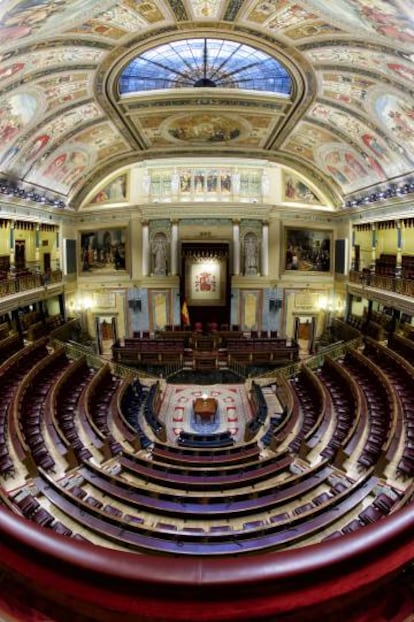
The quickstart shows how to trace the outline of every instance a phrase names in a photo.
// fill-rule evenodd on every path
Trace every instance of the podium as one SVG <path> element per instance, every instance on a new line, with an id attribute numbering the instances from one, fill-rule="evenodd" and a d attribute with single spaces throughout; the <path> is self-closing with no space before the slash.
<path id="1" fill-rule="evenodd" d="M 205 398 L 201 397 L 194 400 L 193 404 L 193 408 L 196 422 L 201 423 L 211 423 L 215 421 L 217 409 L 218 404 L 216 399 L 211 397 L 207 397 Z"/>

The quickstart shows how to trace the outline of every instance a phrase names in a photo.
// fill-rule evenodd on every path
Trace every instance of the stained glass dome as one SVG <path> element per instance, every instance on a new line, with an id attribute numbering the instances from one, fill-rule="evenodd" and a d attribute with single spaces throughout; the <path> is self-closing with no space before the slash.
<path id="1" fill-rule="evenodd" d="M 172 42 L 158 46 L 144 52 L 132 60 L 123 70 L 119 79 L 119 93 L 123 94 L 151 90 L 190 87 L 200 88 L 205 87 L 215 87 L 274 92 L 280 94 L 289 95 L 293 87 L 289 72 L 279 61 L 262 51 L 238 42 L 209 38 L 197 38 Z"/>

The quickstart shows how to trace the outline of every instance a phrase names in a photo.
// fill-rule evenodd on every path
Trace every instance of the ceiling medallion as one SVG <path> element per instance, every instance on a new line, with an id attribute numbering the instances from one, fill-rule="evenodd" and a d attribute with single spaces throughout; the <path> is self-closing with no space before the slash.
<path id="1" fill-rule="evenodd" d="M 248 130 L 246 123 L 228 116 L 211 113 L 195 113 L 193 114 L 181 115 L 172 119 L 169 119 L 164 128 L 163 134 L 169 139 L 175 141 L 195 143 L 220 143 L 233 141 L 238 139 L 245 134 Z"/>

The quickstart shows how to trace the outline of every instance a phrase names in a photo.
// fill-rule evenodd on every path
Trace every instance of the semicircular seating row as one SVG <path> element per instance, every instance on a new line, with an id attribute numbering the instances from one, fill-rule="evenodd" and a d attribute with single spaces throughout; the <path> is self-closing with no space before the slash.
<path id="1" fill-rule="evenodd" d="M 229 447 L 182 447 L 165 443 L 165 425 L 157 415 L 162 392 L 157 382 L 145 387 L 139 380 L 124 381 L 114 376 L 108 364 L 97 370 L 90 368 L 84 358 L 69 360 L 63 347 L 51 353 L 45 338 L 25 348 L 17 338 L 0 341 L 0 382 L 3 398 L 0 410 L 0 502 L 12 510 L 60 534 L 122 549 L 184 555 L 232 555 L 300 546 L 350 533 L 401 508 L 412 495 L 414 472 L 414 396 L 411 391 L 414 370 L 410 363 L 390 349 L 367 339 L 364 352 L 348 351 L 340 362 L 328 358 L 316 372 L 305 367 L 288 382 L 280 376 L 263 387 L 253 383 L 251 399 L 255 414 L 246 432 L 245 442 Z M 284 411 L 275 413 L 271 406 L 276 392 Z"/>

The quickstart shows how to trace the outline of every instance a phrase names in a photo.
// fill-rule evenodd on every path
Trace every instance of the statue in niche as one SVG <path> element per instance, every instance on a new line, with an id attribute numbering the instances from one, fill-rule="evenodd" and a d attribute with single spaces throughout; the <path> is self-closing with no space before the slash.
<path id="1" fill-rule="evenodd" d="M 262 193 L 265 197 L 269 194 L 270 190 L 270 182 L 269 177 L 267 171 L 263 171 L 261 182 L 262 189 Z"/>
<path id="2" fill-rule="evenodd" d="M 257 240 L 256 235 L 252 233 L 248 233 L 244 239 L 244 275 L 257 275 Z"/>
<path id="3" fill-rule="evenodd" d="M 142 188 L 144 196 L 148 196 L 150 194 L 151 186 L 151 176 L 148 170 L 146 170 L 143 176 L 142 181 Z"/>
<path id="4" fill-rule="evenodd" d="M 167 273 L 167 241 L 166 236 L 162 233 L 157 233 L 153 239 L 151 248 L 153 260 L 153 274 L 158 275 L 165 276 Z"/>
<path id="5" fill-rule="evenodd" d="M 174 194 L 178 193 L 180 186 L 180 176 L 179 174 L 175 169 L 171 176 L 171 190 L 173 194 Z"/>
<path id="6" fill-rule="evenodd" d="M 241 178 L 240 174 L 238 170 L 235 170 L 232 175 L 232 190 L 234 194 L 238 194 L 240 193 L 241 183 Z"/>

